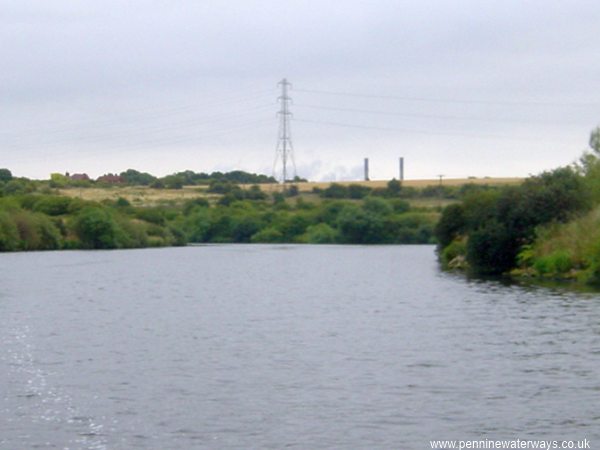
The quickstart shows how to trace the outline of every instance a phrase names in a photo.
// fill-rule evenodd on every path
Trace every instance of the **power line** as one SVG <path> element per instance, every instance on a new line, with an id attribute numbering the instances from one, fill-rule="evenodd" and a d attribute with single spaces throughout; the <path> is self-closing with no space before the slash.
<path id="1" fill-rule="evenodd" d="M 592 102 L 588 103 L 578 102 L 549 102 L 527 101 L 500 101 L 472 99 L 448 99 L 428 97 L 410 97 L 390 95 L 385 95 L 356 93 L 333 91 L 306 89 L 294 89 L 295 92 L 300 92 L 339 96 L 362 98 L 367 98 L 384 99 L 411 102 L 446 103 L 471 104 L 493 105 L 512 106 L 527 106 L 546 107 L 550 106 L 565 107 L 596 107 L 600 106 L 600 102 Z"/>
<path id="2" fill-rule="evenodd" d="M 299 119 L 295 118 L 294 121 L 321 125 L 335 126 L 347 128 L 382 131 L 395 132 L 399 132 L 411 134 L 438 135 L 445 136 L 458 136 L 470 138 L 499 139 L 522 141 L 541 141 L 542 138 L 532 137 L 486 134 L 474 134 L 458 132 L 444 132 L 404 128 L 386 127 L 367 126 L 355 124 L 342 123 L 338 122 L 320 121 L 305 119 Z"/>
<path id="3" fill-rule="evenodd" d="M 121 126 L 126 123 L 133 124 L 142 122 L 147 123 L 150 119 L 159 120 L 167 118 L 174 118 L 179 115 L 184 114 L 188 115 L 197 111 L 199 106 L 197 103 L 193 105 L 186 105 L 174 107 L 148 108 L 143 108 L 129 111 L 124 114 L 115 114 L 112 112 L 113 117 L 103 117 L 98 119 L 86 121 L 64 122 L 44 122 L 40 124 L 46 128 L 25 129 L 10 131 L 0 131 L 0 137 L 5 137 L 13 135 L 25 135 L 29 136 L 33 134 L 40 133 L 44 135 L 66 133 L 71 132 L 74 128 L 91 127 L 108 127 L 116 125 Z M 251 96 L 239 97 L 219 103 L 202 103 L 201 106 L 205 109 L 235 103 L 239 104 L 264 98 L 263 92 L 259 96 L 255 95 Z M 272 104 L 259 106 L 258 108 L 272 107 Z M 212 113 L 211 118 L 216 116 Z"/>
<path id="4" fill-rule="evenodd" d="M 195 127 L 206 125 L 212 125 L 229 122 L 231 118 L 243 118 L 249 116 L 255 117 L 257 111 L 265 111 L 273 107 L 270 105 L 262 105 L 257 107 L 243 110 L 233 114 L 222 114 L 213 116 L 203 120 L 196 120 L 178 121 L 174 123 L 168 123 L 158 126 L 147 124 L 133 128 L 132 129 L 130 124 L 127 128 L 113 131 L 90 130 L 90 132 L 82 132 L 79 129 L 80 136 L 62 136 L 57 139 L 53 139 L 48 135 L 54 133 L 49 133 L 42 131 L 38 131 L 38 135 L 43 139 L 30 142 L 25 145 L 17 143 L 10 143 L 4 140 L 5 145 L 10 145 L 19 148 L 43 145 L 54 145 L 64 143 L 82 143 L 99 140 L 111 140 L 135 137 L 139 136 L 143 137 Z M 16 136 L 13 140 L 22 140 L 22 136 Z M 68 133 L 75 130 L 69 129 L 61 133 Z M 31 134 L 26 137 L 32 138 Z"/>
<path id="5" fill-rule="evenodd" d="M 272 119 L 262 119 L 257 121 L 246 122 L 236 126 L 232 126 L 214 130 L 212 132 L 201 134 L 184 134 L 156 139 L 148 139 L 127 144 L 123 142 L 113 145 L 106 146 L 104 143 L 100 152 L 97 148 L 89 148 L 86 150 L 80 147 L 76 150 L 48 151 L 48 154 L 54 159 L 62 157 L 67 157 L 72 158 L 80 155 L 93 156 L 103 156 L 107 154 L 122 153 L 125 151 L 131 151 L 151 149 L 180 144 L 199 144 L 197 142 L 224 135 L 231 135 L 232 132 L 249 128 L 254 129 L 272 124 Z M 20 161 L 38 158 L 38 156 L 32 155 L 28 158 L 25 154 L 10 161 Z"/>
<path id="6" fill-rule="evenodd" d="M 302 108 L 307 108 L 328 111 L 351 112 L 371 114 L 400 117 L 433 119 L 463 121 L 473 121 L 492 122 L 496 123 L 500 122 L 505 123 L 517 123 L 521 124 L 526 123 L 553 124 L 557 124 L 560 122 L 551 121 L 533 121 L 529 120 L 525 121 L 520 119 L 507 119 L 503 118 L 499 119 L 480 117 L 470 117 L 446 115 L 426 114 L 419 114 L 385 111 L 365 109 L 353 108 L 334 107 L 302 104 L 295 103 L 294 106 Z M 564 122 L 559 123 L 564 125 Z"/>

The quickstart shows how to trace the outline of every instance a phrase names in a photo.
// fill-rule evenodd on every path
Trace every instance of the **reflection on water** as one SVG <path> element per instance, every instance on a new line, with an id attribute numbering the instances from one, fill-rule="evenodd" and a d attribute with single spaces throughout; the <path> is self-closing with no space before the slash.
<path id="1" fill-rule="evenodd" d="M 167 448 L 428 448 L 432 439 L 584 439 L 600 443 L 600 297 L 595 294 L 469 279 L 439 271 L 432 247 L 392 246 L 244 246 L 233 245 L 108 252 L 57 252 L 1 255 L 0 326 L 0 385 L 2 389 L 0 448 L 162 449 Z"/>

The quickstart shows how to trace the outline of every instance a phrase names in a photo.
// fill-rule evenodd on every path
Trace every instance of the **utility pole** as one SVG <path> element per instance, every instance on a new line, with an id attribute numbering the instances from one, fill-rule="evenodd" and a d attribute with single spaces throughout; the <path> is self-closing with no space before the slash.
<path id="1" fill-rule="evenodd" d="M 401 157 L 399 159 L 399 179 L 401 183 L 404 181 L 404 159 L 405 158 Z"/>
<path id="2" fill-rule="evenodd" d="M 281 94 L 278 98 L 280 108 L 277 114 L 279 118 L 279 124 L 278 139 L 276 151 L 276 156 L 274 166 L 274 175 L 277 179 L 276 169 L 279 158 L 281 155 L 282 167 L 282 182 L 284 187 L 289 180 L 288 173 L 288 162 L 292 162 L 293 172 L 293 178 L 296 178 L 296 172 L 291 135 L 291 128 L 290 124 L 292 115 L 290 109 L 291 99 L 287 93 L 291 85 L 284 77 L 278 84 L 281 88 Z"/>

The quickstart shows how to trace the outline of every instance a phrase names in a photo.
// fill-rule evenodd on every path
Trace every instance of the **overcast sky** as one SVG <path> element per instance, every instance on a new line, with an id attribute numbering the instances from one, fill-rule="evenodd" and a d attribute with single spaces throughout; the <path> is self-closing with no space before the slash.
<path id="1" fill-rule="evenodd" d="M 48 179 L 50 172 L 86 172 L 92 176 L 134 168 L 161 176 L 180 170 L 206 171 L 239 169 L 272 174 L 277 140 L 278 81 L 285 77 L 292 83 L 292 135 L 297 174 L 313 180 L 361 179 L 363 157 L 370 157 L 371 179 L 398 177 L 398 157 L 405 157 L 405 178 L 508 176 L 524 176 L 573 162 L 587 146 L 589 132 L 600 123 L 600 1 L 524 1 L 388 1 L 230 0 L 226 1 L 132 0 L 0 0 L 0 167 L 8 167 L 15 175 Z"/>

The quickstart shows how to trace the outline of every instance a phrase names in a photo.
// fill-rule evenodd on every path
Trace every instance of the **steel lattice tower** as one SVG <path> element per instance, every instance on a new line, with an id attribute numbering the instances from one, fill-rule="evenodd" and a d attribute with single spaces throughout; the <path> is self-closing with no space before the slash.
<path id="1" fill-rule="evenodd" d="M 277 179 L 277 165 L 280 158 L 282 163 L 281 182 L 285 185 L 290 179 L 288 175 L 288 163 L 291 162 L 293 170 L 293 178 L 296 178 L 296 172 L 291 135 L 291 114 L 290 109 L 291 99 L 287 93 L 291 85 L 284 77 L 278 84 L 281 88 L 281 94 L 278 98 L 280 109 L 277 114 L 279 119 L 279 125 L 278 138 L 274 168 L 274 175 Z"/>

